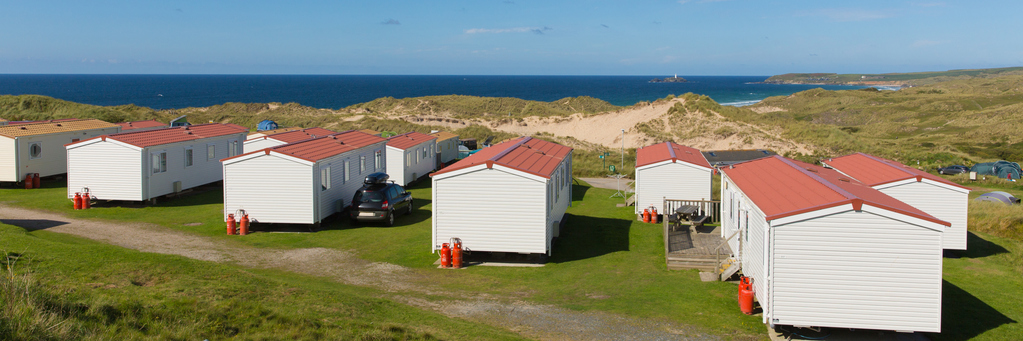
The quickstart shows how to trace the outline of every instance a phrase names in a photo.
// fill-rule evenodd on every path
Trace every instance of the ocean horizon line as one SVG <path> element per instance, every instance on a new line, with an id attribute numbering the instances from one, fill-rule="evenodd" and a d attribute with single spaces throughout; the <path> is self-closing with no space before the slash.
<path id="1" fill-rule="evenodd" d="M 199 74 L 0 74 L 0 94 L 18 95 L 29 94 L 42 95 L 85 104 L 111 106 L 132 104 L 157 109 L 170 109 L 213 106 L 231 102 L 242 103 L 297 103 L 314 108 L 338 109 L 383 98 L 407 98 L 454 95 L 507 98 L 551 102 L 567 98 L 584 97 L 596 98 L 617 106 L 627 106 L 690 93 L 705 95 L 724 105 L 743 106 L 754 104 L 768 97 L 789 95 L 796 92 L 817 88 L 833 90 L 854 89 L 858 86 L 831 85 L 763 84 L 764 76 L 681 76 L 689 82 L 649 82 L 665 76 L 641 76 L 461 75 L 253 75 L 231 74 L 223 75 Z"/>

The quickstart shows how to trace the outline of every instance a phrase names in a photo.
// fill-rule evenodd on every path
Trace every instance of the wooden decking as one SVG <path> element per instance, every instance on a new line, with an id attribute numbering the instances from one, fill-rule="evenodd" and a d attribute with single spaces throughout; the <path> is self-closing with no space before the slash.
<path id="1" fill-rule="evenodd" d="M 698 269 L 702 271 L 713 272 L 717 271 L 721 262 L 731 256 L 727 245 L 721 246 L 725 239 L 720 236 L 719 226 L 706 226 L 695 229 L 684 224 L 677 228 L 666 228 L 667 235 L 666 256 L 667 267 L 672 270 L 685 269 Z"/>
<path id="2" fill-rule="evenodd" d="M 702 271 L 720 273 L 722 262 L 729 258 L 731 252 L 721 236 L 719 227 L 712 225 L 703 225 L 691 226 L 688 221 L 675 222 L 680 217 L 674 216 L 667 216 L 684 206 L 690 207 L 689 211 L 696 210 L 696 215 L 705 217 L 706 224 L 719 222 L 720 210 L 720 201 L 689 201 L 665 199 L 662 209 L 665 214 L 664 233 L 665 252 L 667 268 L 672 270 L 683 269 L 698 269 Z"/>

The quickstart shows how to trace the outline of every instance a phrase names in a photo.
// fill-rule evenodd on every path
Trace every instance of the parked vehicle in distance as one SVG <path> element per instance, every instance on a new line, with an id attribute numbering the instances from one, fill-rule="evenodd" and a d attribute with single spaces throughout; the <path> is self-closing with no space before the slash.
<path id="1" fill-rule="evenodd" d="M 967 173 L 970 171 L 970 168 L 962 165 L 954 165 L 950 166 L 944 167 L 938 169 L 939 174 L 947 175 L 951 175 Z"/>
<path id="2" fill-rule="evenodd" d="M 349 213 L 350 220 L 354 224 L 360 221 L 383 221 L 389 226 L 394 226 L 395 214 L 400 213 L 407 215 L 413 213 L 413 198 L 402 186 L 392 182 L 388 182 L 389 176 L 380 172 L 367 175 L 364 181 L 364 185 L 355 193 Z"/>

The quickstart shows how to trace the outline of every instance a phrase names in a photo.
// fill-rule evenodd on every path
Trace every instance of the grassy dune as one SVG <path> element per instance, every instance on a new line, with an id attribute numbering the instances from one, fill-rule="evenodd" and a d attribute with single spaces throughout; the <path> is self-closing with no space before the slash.
<path id="1" fill-rule="evenodd" d="M 771 97 L 752 107 L 766 111 L 773 108 L 782 110 L 762 113 L 744 110 L 726 112 L 731 118 L 784 131 L 785 136 L 820 147 L 820 157 L 834 156 L 857 151 L 875 154 L 915 165 L 917 161 L 928 167 L 950 163 L 969 163 L 1003 159 L 1014 161 L 1023 159 L 1023 108 L 1023 76 L 1007 76 L 996 78 L 952 81 L 894 91 L 875 91 L 871 89 L 838 91 L 810 90 L 784 97 Z"/>
<path id="2" fill-rule="evenodd" d="M 790 83 L 805 83 L 844 84 L 862 82 L 900 82 L 913 85 L 921 85 L 959 79 L 988 78 L 1023 73 L 1023 67 L 1008 67 L 1006 68 L 982 69 L 970 69 L 928 72 L 871 74 L 848 74 L 826 73 L 791 73 L 769 77 L 765 82 Z"/>

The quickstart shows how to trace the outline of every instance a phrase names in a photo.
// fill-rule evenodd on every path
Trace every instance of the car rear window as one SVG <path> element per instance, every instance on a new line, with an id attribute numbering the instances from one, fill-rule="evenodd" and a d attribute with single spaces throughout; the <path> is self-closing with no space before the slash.
<path id="1" fill-rule="evenodd" d="M 362 192 L 357 192 L 354 201 L 361 203 L 378 203 L 383 201 L 384 197 L 381 192 L 373 191 L 364 191 Z"/>

